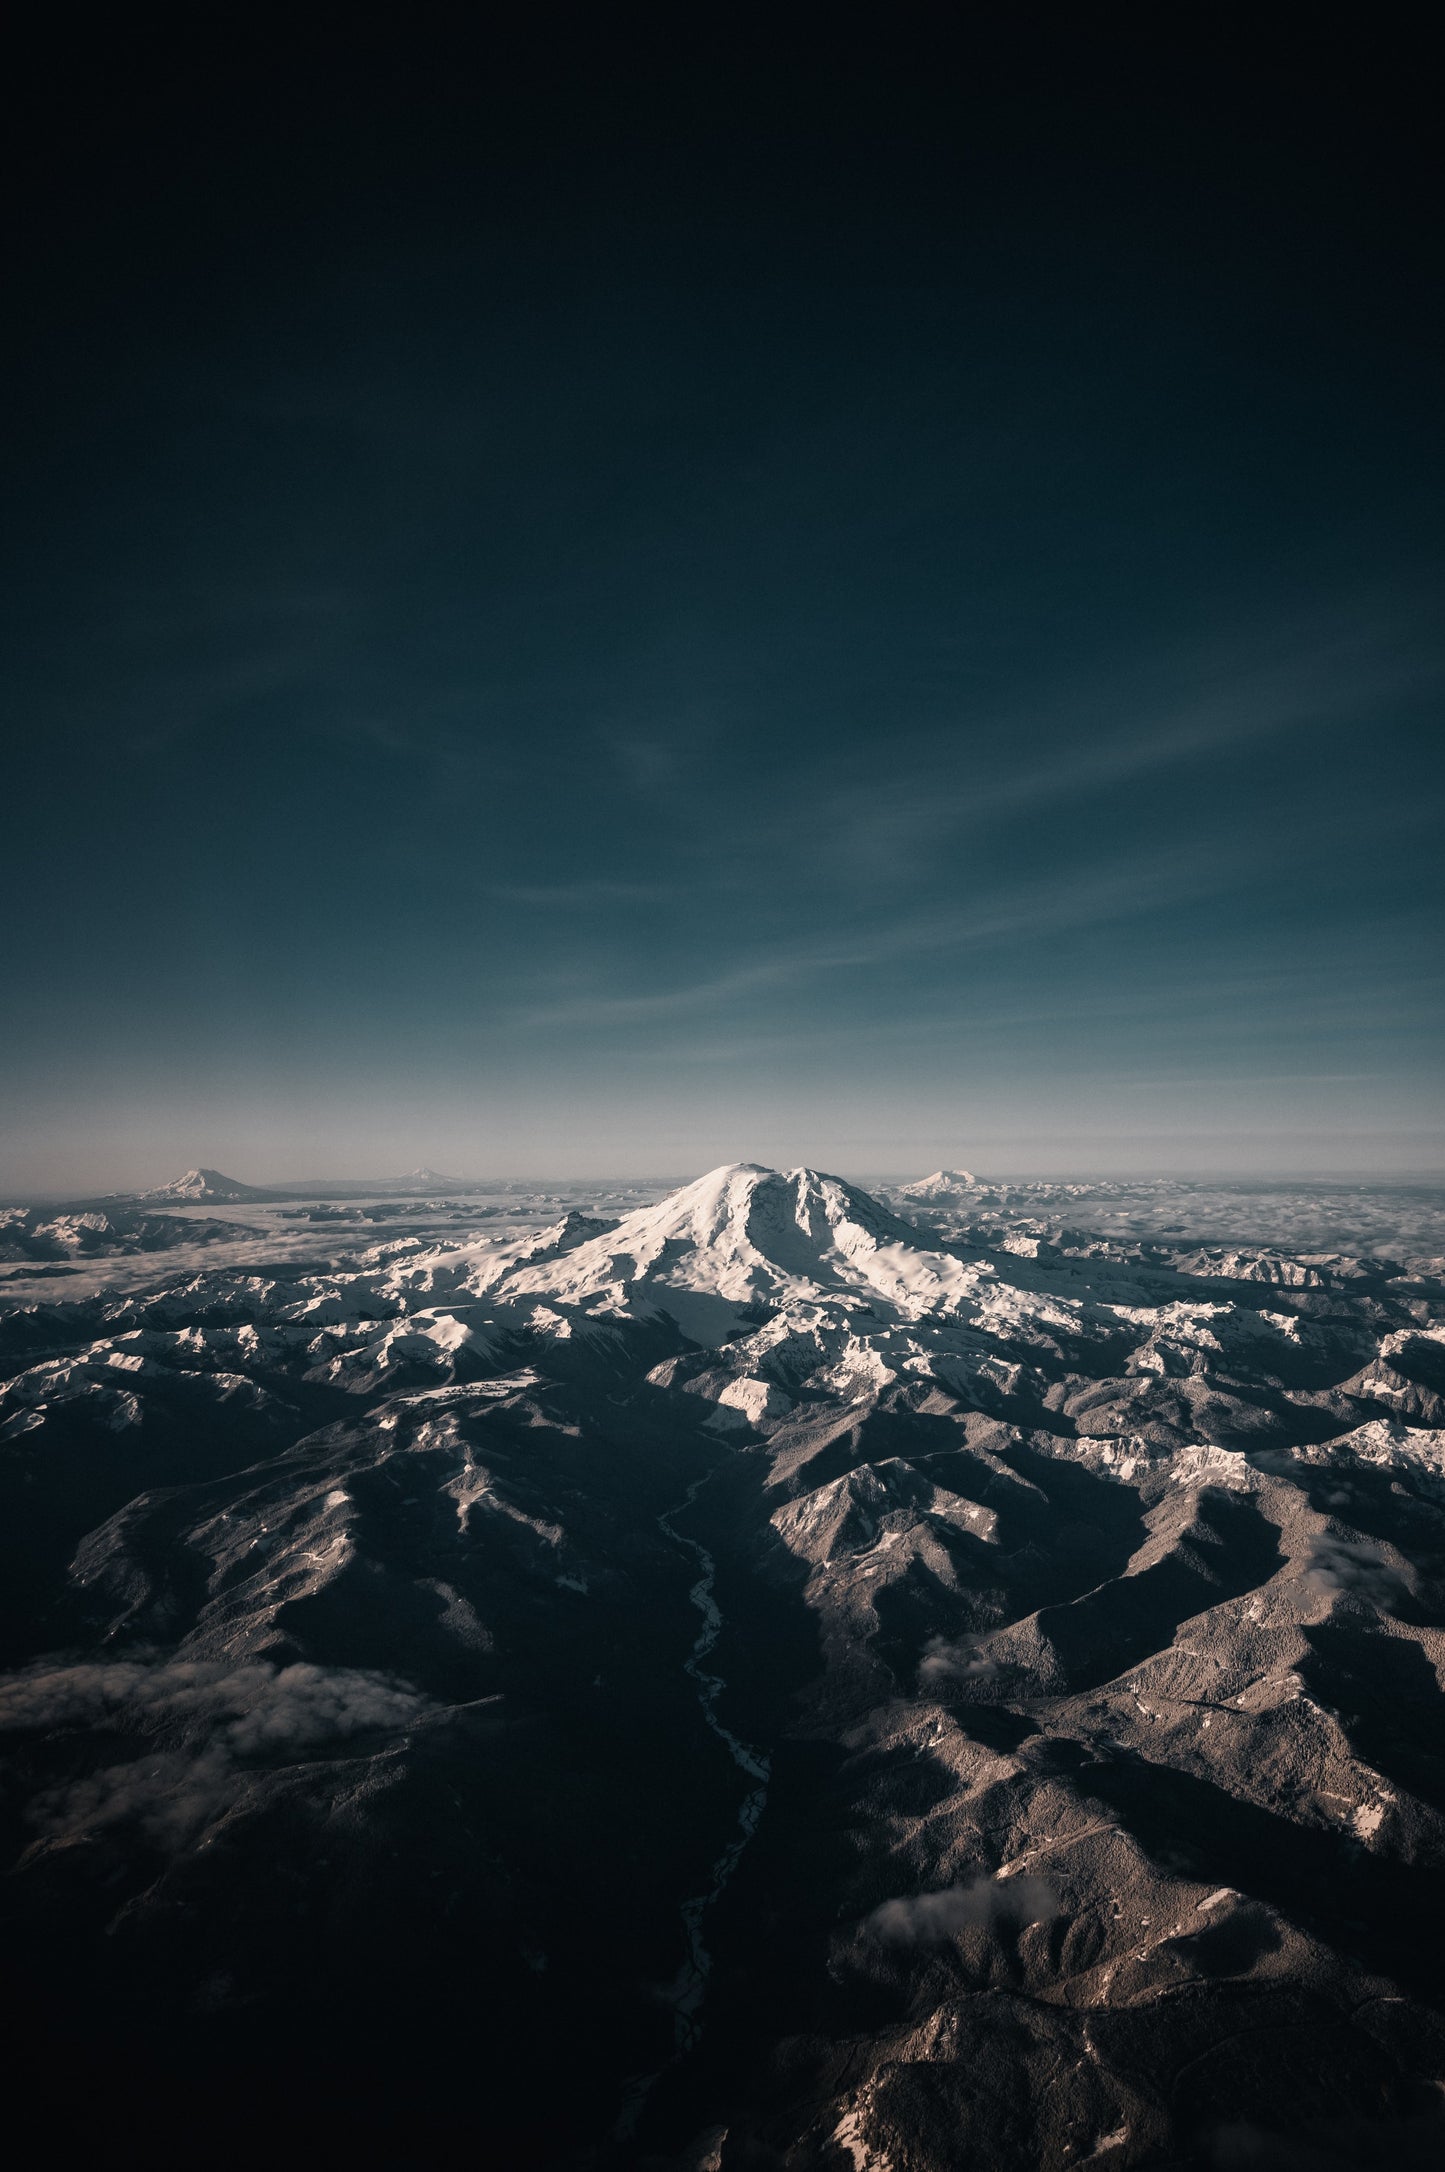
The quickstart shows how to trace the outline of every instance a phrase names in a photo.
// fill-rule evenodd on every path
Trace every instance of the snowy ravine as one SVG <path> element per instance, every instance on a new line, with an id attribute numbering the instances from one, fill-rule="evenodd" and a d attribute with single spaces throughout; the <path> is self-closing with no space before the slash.
<path id="1" fill-rule="evenodd" d="M 702 1616 L 702 1625 L 683 1668 L 695 1684 L 704 1718 L 742 1772 L 755 1783 L 739 1808 L 736 1834 L 713 1865 L 709 1887 L 683 1903 L 680 1911 L 686 1938 L 686 1951 L 669 1999 L 675 2014 L 675 2062 L 695 2049 L 703 2032 L 700 2014 L 712 1963 L 703 1928 L 707 1912 L 726 1888 L 760 1820 L 766 1801 L 771 1767 L 767 1756 L 738 1737 L 718 1717 L 716 1706 L 726 1681 L 703 1666 L 720 1636 L 724 1618 L 714 1598 L 716 1562 L 704 1544 L 678 1531 L 673 1520 L 691 1506 L 708 1477 L 693 1482 L 682 1500 L 655 1520 L 667 1538 L 693 1555 L 702 1571 L 688 1596 Z M 630 2081 L 624 2093 L 624 2109 L 614 2133 L 621 2140 L 631 2135 L 654 2085 L 661 2077 L 661 2071 Z"/>

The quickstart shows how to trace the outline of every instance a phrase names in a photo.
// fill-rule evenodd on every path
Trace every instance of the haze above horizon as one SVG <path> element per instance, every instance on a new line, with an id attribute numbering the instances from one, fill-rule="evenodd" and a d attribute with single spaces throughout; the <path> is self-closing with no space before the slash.
<path id="1" fill-rule="evenodd" d="M 523 1197 L 560 1184 L 579 1195 L 623 1185 L 660 1193 L 683 1189 L 726 1167 L 750 1167 L 778 1173 L 806 1172 L 823 1178 L 838 1177 L 863 1190 L 893 1190 L 922 1176 L 949 1174 L 948 1166 L 925 1172 L 916 1167 L 825 1169 L 815 1163 L 736 1161 L 701 1169 L 454 1171 L 401 1176 L 353 1170 L 277 1178 L 254 1174 L 243 1178 L 212 1169 L 186 1172 L 205 1176 L 222 1189 L 187 1192 L 173 1178 L 94 1188 L 78 1194 L 43 1190 L 0 1195 L 0 1206 L 92 1207 L 141 1201 L 158 1209 L 201 1204 L 221 1212 L 244 1212 L 250 1195 L 258 1205 L 336 1197 L 444 1195 L 449 1190 L 486 1195 L 496 1190 Z M 1214 1170 L 1124 1168 L 1058 1169 L 1031 1166 L 979 1169 L 971 1180 L 980 1193 L 1022 1186 L 1098 1188 L 1125 1191 L 1153 1186 L 1187 1192 L 1271 1191 L 1445 1194 L 1445 1182 L 1437 1169 L 1403 1170 L 1384 1175 L 1362 1170 Z"/>

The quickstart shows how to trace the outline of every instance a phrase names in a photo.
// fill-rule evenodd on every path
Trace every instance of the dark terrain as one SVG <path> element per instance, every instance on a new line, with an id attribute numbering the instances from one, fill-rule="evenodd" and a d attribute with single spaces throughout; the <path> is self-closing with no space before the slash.
<path id="1" fill-rule="evenodd" d="M 17 2076 L 61 2162 L 85 2150 L 118 2165 L 252 2162 L 818 2172 L 1436 2165 L 1445 2159 L 1445 1262 L 1431 1252 L 1231 1241 L 1216 1226 L 1112 1229 L 1088 1202 L 957 1184 L 886 1204 L 833 1179 L 736 1167 L 615 1222 L 574 1211 L 525 1235 L 405 1236 L 328 1264 L 245 1261 L 67 1301 L 62 1285 L 0 1314 L 7 1966 Z"/>

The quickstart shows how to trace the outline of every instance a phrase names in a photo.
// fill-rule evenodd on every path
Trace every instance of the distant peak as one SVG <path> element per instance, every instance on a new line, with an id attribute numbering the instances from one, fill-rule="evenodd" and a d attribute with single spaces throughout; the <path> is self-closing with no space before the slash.
<path id="1" fill-rule="evenodd" d="M 959 1169 L 941 1169 L 928 1176 L 900 1187 L 900 1196 L 924 1199 L 942 1197 L 978 1188 L 980 1180 L 970 1171 Z"/>
<path id="2" fill-rule="evenodd" d="M 256 1189 L 211 1168 L 194 1167 L 169 1183 L 137 1194 L 144 1200 L 237 1201 L 258 1196 Z"/>

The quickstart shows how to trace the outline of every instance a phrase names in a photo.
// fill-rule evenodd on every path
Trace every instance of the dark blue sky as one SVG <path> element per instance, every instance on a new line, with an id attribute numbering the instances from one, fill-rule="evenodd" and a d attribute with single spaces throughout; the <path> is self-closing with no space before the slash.
<path id="1" fill-rule="evenodd" d="M 252 1179 L 433 1164 L 463 1172 L 685 1172 L 730 1157 L 902 1172 L 953 1160 L 1004 1170 L 1429 1170 L 1442 1147 L 1440 244 L 1432 223 L 1432 116 L 1400 39 L 1293 53 L 1066 48 L 1038 22 L 1005 43 L 786 53 L 743 25 L 668 52 L 553 17 L 514 47 L 186 47 L 145 28 L 85 64 L 36 51 L 19 187 L 21 323 L 7 401 L 9 847 L 1 1185 L 78 1190 L 160 1177 L 200 1160 Z"/>

